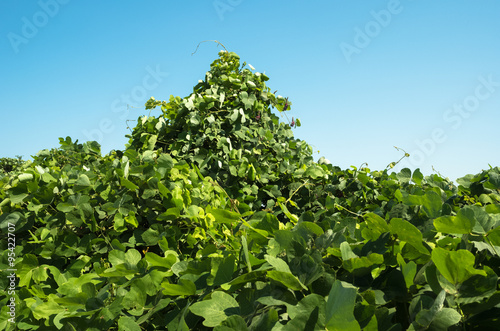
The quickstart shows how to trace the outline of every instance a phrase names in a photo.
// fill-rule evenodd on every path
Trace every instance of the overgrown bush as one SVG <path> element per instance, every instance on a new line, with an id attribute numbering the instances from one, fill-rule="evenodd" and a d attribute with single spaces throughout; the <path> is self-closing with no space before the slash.
<path id="1" fill-rule="evenodd" d="M 223 51 L 190 96 L 161 101 L 151 98 L 145 106 L 160 115 L 140 117 L 124 150 L 102 155 L 97 142 L 82 143 L 60 138 L 60 148 L 40 151 L 32 161 L 0 178 L 0 228 L 2 235 L 0 328 L 30 330 L 424 330 L 496 329 L 500 312 L 500 292 L 497 284 L 500 273 L 500 168 L 494 168 L 458 179 L 459 187 L 437 175 L 425 176 L 419 171 L 402 170 L 399 174 L 354 167 L 343 170 L 325 161 L 313 162 L 311 146 L 293 136 L 292 128 L 301 124 L 298 119 L 282 123 L 279 117 L 291 108 L 288 98 L 277 96 L 265 85 L 269 78 L 240 62 L 236 54 Z M 10 269 L 16 272 L 15 286 L 11 288 Z M 11 313 L 11 297 L 15 299 L 14 318 Z"/>

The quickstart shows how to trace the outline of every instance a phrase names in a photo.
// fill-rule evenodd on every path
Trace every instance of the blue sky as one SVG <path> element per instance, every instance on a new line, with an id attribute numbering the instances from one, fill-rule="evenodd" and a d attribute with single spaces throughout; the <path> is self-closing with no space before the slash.
<path id="1" fill-rule="evenodd" d="M 270 76 L 269 87 L 294 102 L 288 117 L 299 117 L 303 126 L 295 130 L 295 136 L 313 145 L 316 159 L 323 155 L 340 168 L 357 167 L 366 162 L 371 170 L 381 170 L 403 155 L 394 146 L 400 147 L 412 155 L 397 167 L 419 168 L 426 176 L 438 172 L 452 180 L 500 164 L 499 132 L 500 115 L 500 2 L 491 0 L 478 2 L 461 0 L 322 1 L 260 1 L 238 0 L 178 1 L 95 1 L 55 0 L 23 1 L 5 0 L 0 3 L 0 78 L 2 129 L 0 133 L 0 157 L 20 155 L 27 160 L 41 149 L 57 147 L 59 137 L 69 136 L 80 141 L 98 140 L 105 154 L 112 149 L 124 149 L 128 125 L 133 126 L 140 115 L 147 114 L 143 105 L 150 96 L 164 100 L 171 95 L 187 96 L 205 73 L 221 48 L 214 43 L 202 43 L 196 54 L 191 55 L 200 41 L 217 39 L 258 70 Z"/>

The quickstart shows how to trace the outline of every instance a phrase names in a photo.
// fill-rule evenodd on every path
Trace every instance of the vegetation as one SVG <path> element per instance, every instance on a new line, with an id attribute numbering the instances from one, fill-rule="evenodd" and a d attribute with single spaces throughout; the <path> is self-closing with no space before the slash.
<path id="1" fill-rule="evenodd" d="M 425 176 L 418 170 L 404 169 L 398 173 L 357 168 L 342 170 L 323 159 L 314 163 L 311 146 L 293 136 L 292 127 L 300 126 L 300 120 L 282 122 L 272 111 L 273 107 L 282 115 L 292 107 L 288 99 L 275 95 L 266 84 L 268 77 L 240 63 L 238 55 L 223 50 L 190 96 L 162 101 L 150 98 L 145 109 L 160 110 L 161 115 L 140 117 L 125 149 L 102 156 L 97 142 L 80 143 L 60 138 L 60 148 L 40 151 L 33 159 L 0 174 L 0 228 L 2 233 L 0 329 L 12 330 L 100 330 L 449 330 L 496 329 L 500 314 L 500 168 L 494 168 L 458 179 L 459 186 L 437 175 Z M 10 319 L 9 269 L 17 269 L 15 325 Z M 16 235 L 16 248 L 6 244 L 10 232 Z"/>
<path id="2" fill-rule="evenodd" d="M 14 170 L 23 163 L 22 158 L 21 156 L 16 156 L 16 158 L 12 158 L 6 157 L 0 158 L 0 174 L 3 173 L 8 173 Z"/>

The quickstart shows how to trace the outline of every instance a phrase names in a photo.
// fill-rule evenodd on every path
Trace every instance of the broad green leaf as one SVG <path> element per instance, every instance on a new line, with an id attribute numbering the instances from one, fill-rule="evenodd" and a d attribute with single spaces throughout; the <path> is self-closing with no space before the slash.
<path id="1" fill-rule="evenodd" d="M 275 270 L 269 270 L 271 271 L 267 271 L 267 277 L 276 281 L 282 284 L 286 287 L 296 291 L 305 290 L 307 290 L 307 287 L 303 284 L 300 281 L 296 276 L 288 272 L 284 272 Z"/>
<path id="2" fill-rule="evenodd" d="M 247 331 L 248 329 L 246 323 L 246 321 L 239 315 L 231 315 L 219 325 L 212 330 L 217 331 Z"/>
<path id="3" fill-rule="evenodd" d="M 75 183 L 75 190 L 77 191 L 82 190 L 90 186 L 91 186 L 90 180 L 87 175 L 83 174 L 81 174 Z"/>
<path id="4" fill-rule="evenodd" d="M 423 239 L 422 233 L 412 224 L 405 220 L 398 218 L 394 218 L 390 221 L 391 233 L 392 233 L 398 236 L 399 240 L 404 241 L 411 245 L 421 253 L 429 256 L 429 252 L 422 243 Z"/>
<path id="5" fill-rule="evenodd" d="M 422 205 L 423 210 L 429 218 L 435 218 L 440 216 L 440 213 L 443 203 L 439 194 L 432 190 L 425 191 L 425 195 L 410 195 L 403 197 L 403 203 L 410 205 Z"/>
<path id="6" fill-rule="evenodd" d="M 158 182 L 158 187 L 159 191 L 165 198 L 169 198 L 170 192 L 165 186 L 165 185 L 160 182 Z"/>
<path id="7" fill-rule="evenodd" d="M 27 182 L 32 181 L 34 177 L 33 174 L 29 173 L 23 173 L 19 175 L 18 178 L 20 182 Z"/>
<path id="8" fill-rule="evenodd" d="M 129 180 L 123 177 L 120 180 L 122 186 L 123 186 L 132 191 L 136 191 L 139 187 L 135 184 L 133 183 Z"/>
<path id="9" fill-rule="evenodd" d="M 286 304 L 288 316 L 292 319 L 281 330 L 325 330 L 325 301 L 324 297 L 317 294 L 309 294 L 300 300 L 296 305 Z"/>
<path id="10" fill-rule="evenodd" d="M 240 220 L 241 215 L 235 212 L 223 209 L 211 208 L 207 208 L 207 212 L 211 214 L 215 217 L 215 221 L 218 223 L 223 223 L 230 224 Z"/>
<path id="11" fill-rule="evenodd" d="M 493 190 L 497 190 L 500 189 L 500 174 L 490 171 L 488 175 L 488 181 L 484 183 L 484 185 L 485 187 Z"/>
<path id="12" fill-rule="evenodd" d="M 423 174 L 419 171 L 421 170 L 417 168 L 413 173 L 412 177 L 412 181 L 416 183 L 417 185 L 421 185 L 421 183 L 423 179 Z"/>
<path id="13" fill-rule="evenodd" d="M 496 273 L 492 269 L 487 266 L 483 266 L 483 270 L 487 273 L 486 277 L 479 275 L 474 275 L 462 283 L 461 283 L 458 295 L 456 298 L 456 302 L 460 304 L 480 303 L 484 300 L 490 297 L 494 294 L 497 289 L 498 277 Z"/>
<path id="14" fill-rule="evenodd" d="M 269 310 L 259 316 L 254 317 L 254 318 L 250 327 L 251 330 L 261 330 L 263 331 L 272 330 L 274 326 L 278 323 L 279 319 L 278 311 L 273 308 L 270 308 Z"/>
<path id="15" fill-rule="evenodd" d="M 213 285 L 216 286 L 221 285 L 227 283 L 231 281 L 236 263 L 236 256 L 230 255 L 222 260 L 218 265 L 216 269 L 212 268 L 212 273 L 214 276 Z"/>
<path id="16" fill-rule="evenodd" d="M 333 285 L 329 293 L 326 305 L 326 329 L 330 331 L 356 331 L 361 329 L 354 316 L 354 310 L 357 293 L 357 288 L 348 283 L 336 280 Z"/>
<path id="17" fill-rule="evenodd" d="M 375 253 L 373 253 L 366 256 L 358 257 L 347 259 L 349 260 L 344 260 L 342 266 L 350 272 L 359 271 L 357 274 L 359 274 L 359 272 L 364 273 L 371 271 L 372 267 L 375 266 L 381 265 L 384 261 L 383 255 Z"/>
<path id="18" fill-rule="evenodd" d="M 403 274 L 407 288 L 409 289 L 413 284 L 414 286 L 414 280 L 417 270 L 417 266 L 415 262 L 411 261 L 408 263 L 405 262 L 401 254 L 397 253 L 397 260 Z"/>
<path id="19" fill-rule="evenodd" d="M 160 285 L 163 287 L 163 291 L 162 291 L 164 295 L 177 296 L 183 296 L 194 295 L 196 292 L 196 287 L 194 283 L 192 281 L 183 279 L 179 279 L 178 284 L 172 284 L 165 282 L 164 282 Z"/>
<path id="20" fill-rule="evenodd" d="M 296 231 L 303 231 L 316 236 L 321 236 L 324 232 L 322 228 L 318 225 L 315 223 L 306 221 L 302 221 L 295 226 Z"/>
<path id="21" fill-rule="evenodd" d="M 124 277 L 136 274 L 138 270 L 129 268 L 124 264 L 121 264 L 107 269 L 102 273 L 99 275 L 102 277 L 108 277 L 106 278 L 113 277 Z"/>
<path id="22" fill-rule="evenodd" d="M 125 225 L 125 221 L 122 214 L 120 213 L 116 213 L 113 219 L 113 226 L 116 231 L 121 232 L 125 231 L 127 228 Z M 58 204 L 58 208 L 59 210 L 59 206 Z"/>
<path id="23" fill-rule="evenodd" d="M 283 260 L 279 258 L 274 257 L 269 255 L 265 255 L 264 257 L 267 262 L 276 270 L 278 271 L 291 273 L 290 269 L 287 263 Z"/>
<path id="24" fill-rule="evenodd" d="M 58 287 L 57 292 L 63 295 L 70 296 L 74 296 L 81 292 L 83 285 L 88 283 L 97 284 L 101 283 L 100 276 L 95 273 L 87 273 L 81 275 L 78 277 L 73 277 L 66 280 L 61 276 L 58 282 L 63 283 Z"/>
<path id="25" fill-rule="evenodd" d="M 443 304 L 446 297 L 446 293 L 444 289 L 439 293 L 431 307 L 427 310 L 428 309 L 422 309 L 417 315 L 415 321 L 421 326 L 427 329 L 432 322 L 438 312 L 443 308 Z"/>
<path id="26" fill-rule="evenodd" d="M 475 225 L 474 212 L 471 208 L 466 207 L 461 209 L 456 216 L 449 216 L 451 215 L 442 216 L 434 220 L 434 225 L 437 231 L 445 233 L 459 234 L 463 234 L 470 233 Z"/>
<path id="27" fill-rule="evenodd" d="M 500 212 L 500 204 L 490 204 L 485 206 L 485 211 L 488 213 L 495 214 L 499 214 Z"/>
<path id="28" fill-rule="evenodd" d="M 145 231 L 145 232 L 141 234 L 141 237 L 144 241 L 147 246 L 154 246 L 157 244 L 161 237 L 160 236 L 160 232 L 157 230 L 153 228 L 150 228 Z"/>
<path id="29" fill-rule="evenodd" d="M 23 202 L 26 197 L 28 197 L 29 194 L 25 192 L 28 190 L 21 188 L 16 187 L 14 188 L 9 190 L 8 193 L 10 200 L 13 204 L 19 204 Z"/>
<path id="30" fill-rule="evenodd" d="M 189 308 L 193 314 L 204 317 L 203 325 L 207 327 L 213 327 L 217 326 L 227 319 L 230 315 L 239 315 L 240 309 L 237 301 L 230 295 L 221 291 L 214 291 L 212 294 L 210 299 L 196 302 Z"/>
<path id="31" fill-rule="evenodd" d="M 440 212 L 442 208 L 443 203 L 440 195 L 434 191 L 426 191 L 426 193 L 422 201 L 422 206 L 424 211 L 430 219 L 431 218 L 435 218 L 440 216 Z"/>
<path id="32" fill-rule="evenodd" d="M 137 265 L 141 259 L 142 258 L 140 252 L 135 249 L 130 249 L 124 254 L 125 261 L 129 267 L 133 268 L 137 266 Z"/>
<path id="33" fill-rule="evenodd" d="M 309 177 L 313 179 L 324 176 L 325 172 L 324 171 L 320 166 L 315 165 L 313 166 L 309 166 L 304 173 L 303 176 Z"/>
<path id="34" fill-rule="evenodd" d="M 411 179 L 411 170 L 407 168 L 404 168 L 396 175 L 398 179 L 402 182 L 409 182 Z"/>
<path id="35" fill-rule="evenodd" d="M 496 246 L 500 246 L 500 226 L 498 226 L 495 228 L 486 234 L 488 235 L 486 235 L 488 239 L 489 240 Z"/>
<path id="36" fill-rule="evenodd" d="M 462 320 L 462 316 L 457 310 L 450 308 L 444 308 L 437 312 L 430 326 L 432 330 L 448 330 L 452 326 L 458 324 Z"/>
<path id="37" fill-rule="evenodd" d="M 47 319 L 51 316 L 66 311 L 66 307 L 60 305 L 54 301 L 49 299 L 49 301 L 45 302 L 42 303 L 38 305 L 32 310 L 33 316 L 34 318 L 38 320 L 43 319 Z"/>
<path id="38" fill-rule="evenodd" d="M 165 257 L 161 257 L 156 254 L 151 252 L 147 252 L 145 255 L 145 258 L 149 265 L 153 267 L 159 267 L 163 268 L 170 269 L 174 263 L 176 263 L 177 259 L 175 255 L 171 254 L 170 254 Z"/>
<path id="39" fill-rule="evenodd" d="M 365 239 L 370 240 L 375 240 L 379 238 L 382 234 L 386 232 L 390 232 L 390 228 L 386 221 L 378 215 L 374 213 L 366 213 L 363 217 L 368 228 L 362 229 L 362 233 Z"/>
<path id="40" fill-rule="evenodd" d="M 473 210 L 473 218 L 475 222 L 472 231 L 474 233 L 481 234 L 485 234 L 493 228 L 497 223 L 486 211 L 484 207 L 473 205 L 475 206 L 470 206 L 464 207 L 461 211 L 466 208 Z"/>
<path id="41" fill-rule="evenodd" d="M 229 282 L 229 285 L 236 285 L 243 284 L 252 283 L 258 280 L 262 280 L 266 274 L 267 270 L 254 270 L 254 271 L 246 273 L 235 278 Z"/>
<path id="42" fill-rule="evenodd" d="M 340 244 L 340 248 L 342 256 L 342 260 L 346 261 L 350 259 L 356 258 L 358 257 L 352 250 L 348 242 L 343 242 Z"/>
<path id="43" fill-rule="evenodd" d="M 118 330 L 121 331 L 141 331 L 141 327 L 138 324 L 133 318 L 126 316 L 121 316 L 118 320 Z"/>
<path id="44" fill-rule="evenodd" d="M 166 307 L 168 306 L 171 301 L 171 299 L 169 298 L 163 298 L 165 299 L 161 299 L 154 307 L 154 308 L 149 310 L 148 313 L 142 316 L 137 320 L 137 324 L 141 324 L 148 320 L 151 316 L 157 312 L 162 310 Z"/>
<path id="45" fill-rule="evenodd" d="M 125 222 L 130 224 L 135 228 L 136 228 L 140 225 L 139 224 L 137 220 L 134 212 L 133 211 L 129 211 L 128 215 L 124 217 Z"/>
<path id="46" fill-rule="evenodd" d="M 466 250 L 450 251 L 437 247 L 432 250 L 431 258 L 439 271 L 448 281 L 455 285 L 463 282 L 474 275 L 481 275 L 486 276 L 486 272 L 483 270 L 478 270 L 474 268 L 475 258 L 473 254 Z"/>

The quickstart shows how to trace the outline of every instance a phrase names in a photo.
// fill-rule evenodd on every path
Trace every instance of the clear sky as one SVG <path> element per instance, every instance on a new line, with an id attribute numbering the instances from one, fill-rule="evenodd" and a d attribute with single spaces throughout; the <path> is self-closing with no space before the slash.
<path id="1" fill-rule="evenodd" d="M 104 153 L 125 147 L 128 124 L 133 127 L 139 115 L 147 114 L 143 105 L 150 96 L 166 101 L 170 95 L 187 96 L 205 73 L 221 48 L 214 43 L 202 43 L 196 54 L 191 55 L 200 41 L 216 39 L 258 70 L 270 76 L 269 87 L 294 102 L 288 115 L 300 118 L 303 126 L 294 130 L 296 137 L 305 140 L 314 147 L 316 158 L 323 156 L 343 169 L 365 163 L 373 170 L 381 170 L 403 155 L 394 146 L 402 148 L 412 155 L 397 167 L 419 168 L 426 176 L 435 172 L 432 168 L 451 180 L 500 164 L 500 2 L 492 0 L 474 1 L 469 0 L 303 1 L 200 0 L 196 1 L 101 1 L 51 0 L 29 1 L 1 0 L 0 5 L 0 111 L 1 117 L 0 156 L 29 158 L 41 149 L 57 147 L 59 137 L 69 136 L 80 141 L 98 140 Z"/>

